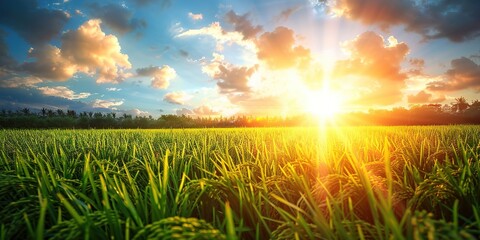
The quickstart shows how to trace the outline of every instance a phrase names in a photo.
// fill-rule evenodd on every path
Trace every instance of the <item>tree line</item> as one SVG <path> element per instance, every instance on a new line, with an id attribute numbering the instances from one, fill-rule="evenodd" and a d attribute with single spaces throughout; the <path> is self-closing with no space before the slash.
<path id="1" fill-rule="evenodd" d="M 57 128 L 94 129 L 127 129 L 140 128 L 144 129 L 167 128 L 205 128 L 240 127 L 279 127 L 302 126 L 318 126 L 318 119 L 307 114 L 285 117 L 266 117 L 244 116 L 218 117 L 195 117 L 183 115 L 176 115 L 168 114 L 155 118 L 151 116 L 133 116 L 125 113 L 118 116 L 115 112 L 108 113 L 96 112 L 77 112 L 73 110 L 64 110 L 60 109 L 54 110 L 44 108 L 34 113 L 28 107 L 14 111 L 8 110 L 0 110 L 0 128 L 38 129 Z M 449 105 L 433 104 L 426 104 L 414 106 L 408 109 L 404 108 L 397 108 L 389 110 L 371 110 L 367 112 L 359 112 L 339 114 L 335 119 L 335 124 L 346 125 L 437 125 L 460 124 L 480 124 L 480 101 L 478 100 L 468 103 L 464 97 L 455 99 L 454 103 Z"/>

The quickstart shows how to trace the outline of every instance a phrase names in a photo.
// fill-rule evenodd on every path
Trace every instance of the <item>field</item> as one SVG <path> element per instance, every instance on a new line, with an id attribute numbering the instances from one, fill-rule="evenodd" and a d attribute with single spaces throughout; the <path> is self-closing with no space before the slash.
<path id="1" fill-rule="evenodd" d="M 431 126 L 425 127 L 344 127 L 323 129 L 308 128 L 146 130 L 0 130 L 0 239 L 104 239 L 108 238 L 123 239 L 358 239 L 476 239 L 480 234 L 480 126 Z"/>

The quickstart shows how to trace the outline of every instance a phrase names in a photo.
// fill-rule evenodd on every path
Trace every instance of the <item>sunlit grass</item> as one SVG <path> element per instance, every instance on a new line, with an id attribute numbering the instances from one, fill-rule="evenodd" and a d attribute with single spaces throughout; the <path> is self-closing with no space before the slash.
<path id="1" fill-rule="evenodd" d="M 0 235 L 2 239 L 21 238 L 90 239 L 144 239 L 149 238 L 234 239 L 428 239 L 472 239 L 480 234 L 480 126 L 447 126 L 443 127 L 354 127 L 229 129 L 148 130 L 0 130 Z"/>

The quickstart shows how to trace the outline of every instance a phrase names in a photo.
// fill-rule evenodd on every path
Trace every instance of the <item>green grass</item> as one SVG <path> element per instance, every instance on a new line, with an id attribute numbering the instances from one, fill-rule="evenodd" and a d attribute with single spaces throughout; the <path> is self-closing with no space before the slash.
<path id="1" fill-rule="evenodd" d="M 145 239 L 149 238 L 172 239 L 473 239 L 480 234 L 480 126 L 437 126 L 433 127 L 347 127 L 323 129 L 311 128 L 223 129 L 157 130 L 0 130 L 0 239 L 107 239 Z"/>

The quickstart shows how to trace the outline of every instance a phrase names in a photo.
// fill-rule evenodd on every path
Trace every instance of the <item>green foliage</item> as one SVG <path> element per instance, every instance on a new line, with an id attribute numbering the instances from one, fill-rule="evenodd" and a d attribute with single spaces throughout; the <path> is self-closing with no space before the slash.
<path id="1" fill-rule="evenodd" d="M 352 127 L 304 128 L 141 130 L 0 130 L 0 239 L 27 238 L 45 239 L 149 239 L 153 238 L 170 239 L 473 239 L 480 234 L 480 126 L 445 126 L 441 127 Z"/>

